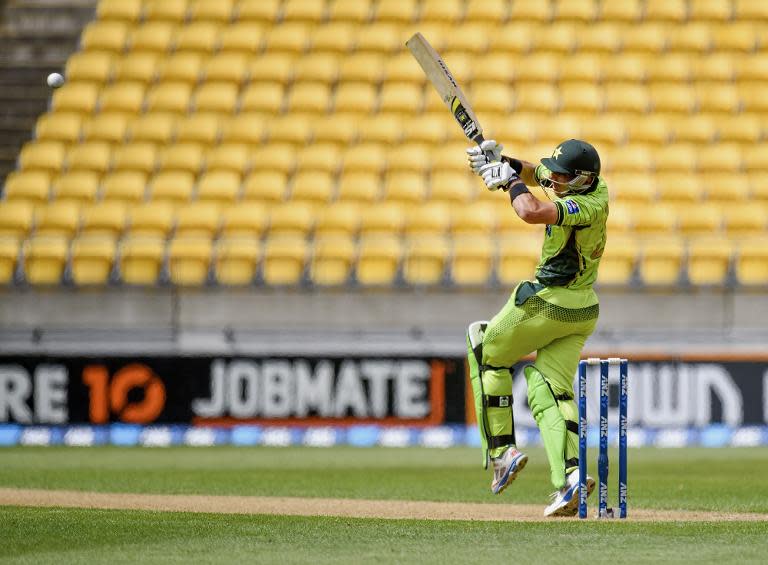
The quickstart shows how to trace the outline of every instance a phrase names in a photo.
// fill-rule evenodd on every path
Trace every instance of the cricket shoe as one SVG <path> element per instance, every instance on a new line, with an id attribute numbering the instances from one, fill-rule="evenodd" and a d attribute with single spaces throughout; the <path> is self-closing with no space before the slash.
<path id="1" fill-rule="evenodd" d="M 551 495 L 552 501 L 546 508 L 544 512 L 544 517 L 557 516 L 575 516 L 578 511 L 579 499 L 579 471 L 577 468 L 567 476 L 566 485 L 562 488 Z M 586 480 L 587 490 L 587 497 L 591 494 L 595 487 L 595 480 L 587 474 Z"/>
<path id="2" fill-rule="evenodd" d="M 528 456 L 517 450 L 516 448 L 510 447 L 499 458 L 492 458 L 494 476 L 491 489 L 493 494 L 500 494 L 515 479 L 517 475 L 525 466 L 528 460 Z"/>

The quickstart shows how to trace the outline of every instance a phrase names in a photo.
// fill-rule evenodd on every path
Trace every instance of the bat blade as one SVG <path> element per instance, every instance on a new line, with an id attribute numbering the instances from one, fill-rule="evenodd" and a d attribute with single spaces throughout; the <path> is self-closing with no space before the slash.
<path id="1" fill-rule="evenodd" d="M 463 130 L 465 136 L 479 145 L 484 141 L 482 128 L 474 113 L 472 108 L 446 64 L 421 33 L 415 33 L 405 44 L 422 68 L 425 74 L 432 84 L 441 98 Z"/>

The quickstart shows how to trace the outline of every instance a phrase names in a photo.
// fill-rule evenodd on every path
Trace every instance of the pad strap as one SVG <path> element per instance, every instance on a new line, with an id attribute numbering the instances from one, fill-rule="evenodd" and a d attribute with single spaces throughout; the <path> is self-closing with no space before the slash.
<path id="1" fill-rule="evenodd" d="M 579 459 L 574 457 L 569 459 L 565 460 L 565 467 L 566 469 L 574 467 L 577 467 L 579 464 Z"/>
<path id="2" fill-rule="evenodd" d="M 509 445 L 513 445 L 516 443 L 514 434 L 507 434 L 509 435 L 491 436 L 488 442 L 490 449 L 493 449 Z"/>
<path id="3" fill-rule="evenodd" d="M 486 407 L 504 408 L 512 407 L 512 395 L 505 395 L 499 396 L 485 395 L 486 403 Z"/>
<path id="4" fill-rule="evenodd" d="M 570 420 L 565 420 L 566 429 L 571 432 L 577 435 L 578 435 L 579 432 L 578 423 Z"/>

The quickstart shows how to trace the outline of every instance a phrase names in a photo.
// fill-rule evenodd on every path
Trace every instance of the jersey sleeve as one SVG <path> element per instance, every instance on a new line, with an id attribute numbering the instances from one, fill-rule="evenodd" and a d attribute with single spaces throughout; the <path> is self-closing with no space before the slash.
<path id="1" fill-rule="evenodd" d="M 556 225 L 571 226 L 586 226 L 604 219 L 607 214 L 608 206 L 607 195 L 600 192 L 583 195 L 570 195 L 556 201 L 554 203 L 557 209 L 557 218 Z"/>

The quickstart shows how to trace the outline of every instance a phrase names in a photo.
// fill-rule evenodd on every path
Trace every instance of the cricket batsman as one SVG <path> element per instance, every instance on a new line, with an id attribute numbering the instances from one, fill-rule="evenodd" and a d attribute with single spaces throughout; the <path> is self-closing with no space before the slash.
<path id="1" fill-rule="evenodd" d="M 596 326 L 599 310 L 598 298 L 593 288 L 606 241 L 606 222 L 608 214 L 608 187 L 600 175 L 601 163 L 596 149 L 585 141 L 570 139 L 560 144 L 538 165 L 501 155 L 502 147 L 492 139 L 467 150 L 470 168 L 482 178 L 490 191 L 501 189 L 508 193 L 514 212 L 527 223 L 545 225 L 545 237 L 540 260 L 533 280 L 519 282 L 501 311 L 489 321 L 473 322 L 468 329 L 467 338 L 470 375 L 486 469 L 490 454 L 494 474 L 491 489 L 494 494 L 500 494 L 527 464 L 527 456 L 516 448 L 513 417 L 512 386 L 512 367 L 520 359 L 535 351 L 537 360 L 524 368 L 529 406 L 540 431 L 550 466 L 552 484 L 556 490 L 544 512 L 544 516 L 574 516 L 578 509 L 578 413 L 574 397 L 573 381 L 584 344 Z M 527 187 L 539 185 L 551 201 L 538 200 Z M 595 480 L 587 477 L 588 493 L 593 492 Z"/>

